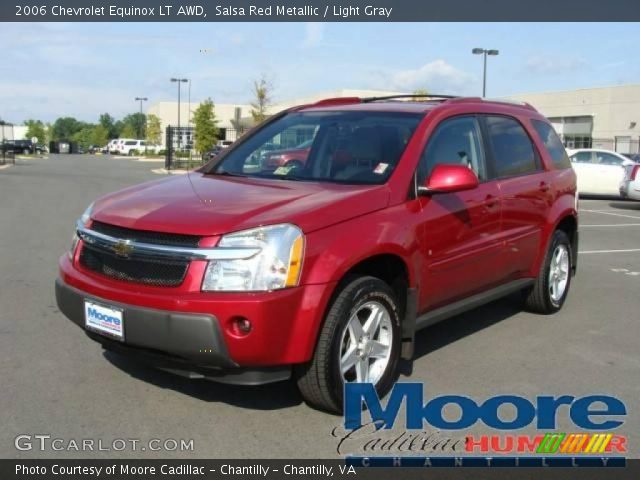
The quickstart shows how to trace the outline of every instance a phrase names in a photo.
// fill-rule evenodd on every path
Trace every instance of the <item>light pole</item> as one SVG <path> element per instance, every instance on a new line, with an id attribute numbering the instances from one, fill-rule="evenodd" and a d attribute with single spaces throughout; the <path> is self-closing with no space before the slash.
<path id="1" fill-rule="evenodd" d="M 190 151 L 190 159 L 191 157 L 191 153 L 193 142 L 193 136 L 191 130 L 191 121 L 192 123 L 191 115 L 192 117 L 191 110 L 191 79 L 187 79 L 188 81 L 188 124 L 190 137 L 191 141 L 191 145 L 189 149 Z"/>
<path id="2" fill-rule="evenodd" d="M 482 96 L 485 97 L 486 95 L 486 81 L 487 59 L 487 55 L 496 56 L 500 53 L 498 50 L 493 49 L 473 48 L 472 53 L 477 55 L 482 53 L 483 57 L 483 91 Z"/>
<path id="3" fill-rule="evenodd" d="M 188 79 L 184 78 L 171 78 L 170 81 L 172 82 L 176 82 L 178 85 L 178 151 L 180 151 L 181 139 L 180 116 L 180 107 L 181 87 L 181 83 L 185 83 L 189 81 Z"/>
<path id="4" fill-rule="evenodd" d="M 140 113 L 142 119 L 143 109 L 143 102 L 148 100 L 148 98 L 146 97 L 136 97 L 135 100 L 140 102 Z M 138 134 L 139 139 L 141 139 L 142 135 L 141 127 L 140 129 L 139 127 Z"/>

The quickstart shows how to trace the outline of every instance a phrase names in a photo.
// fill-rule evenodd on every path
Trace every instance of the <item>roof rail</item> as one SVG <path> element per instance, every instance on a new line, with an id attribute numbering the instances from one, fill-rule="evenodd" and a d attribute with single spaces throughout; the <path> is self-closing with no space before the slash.
<path id="1" fill-rule="evenodd" d="M 499 103 L 521 106 L 532 110 L 536 109 L 529 103 L 522 101 L 505 98 L 482 98 L 483 101 Z"/>
<path id="2" fill-rule="evenodd" d="M 335 97 L 333 98 L 329 98 L 317 101 L 311 105 L 316 106 L 327 106 L 347 104 L 351 104 L 362 103 L 363 99 L 356 97 Z"/>
<path id="3" fill-rule="evenodd" d="M 447 100 L 451 99 L 460 98 L 460 97 L 451 95 L 429 94 L 397 94 L 399 95 L 394 95 L 375 97 L 368 97 L 362 98 L 362 102 L 366 103 L 386 100 L 399 99 L 424 98 L 426 101 L 435 100 Z"/>

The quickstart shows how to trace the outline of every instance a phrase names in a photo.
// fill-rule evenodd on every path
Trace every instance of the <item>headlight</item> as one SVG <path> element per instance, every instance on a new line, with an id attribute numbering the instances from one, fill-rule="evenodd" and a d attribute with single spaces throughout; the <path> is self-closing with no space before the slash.
<path id="1" fill-rule="evenodd" d="M 261 251 L 249 259 L 235 260 L 217 260 L 209 262 L 204 277 L 202 287 L 202 291 L 265 291 L 297 286 L 299 281 L 302 264 L 304 245 L 304 236 L 302 232 L 297 226 L 289 224 L 282 224 L 251 229 L 223 236 L 219 243 L 218 247 L 259 247 Z"/>
<path id="2" fill-rule="evenodd" d="M 79 221 L 81 224 L 86 226 L 90 220 L 90 218 L 94 204 L 92 202 L 80 217 Z M 71 247 L 69 251 L 69 256 L 73 261 L 73 256 L 79 241 L 79 238 L 75 230 L 72 238 Z"/>
<path id="3" fill-rule="evenodd" d="M 70 249 L 68 253 L 70 259 L 73 260 L 76 248 L 80 240 L 77 234 L 78 233 L 74 233 L 72 240 Z"/>

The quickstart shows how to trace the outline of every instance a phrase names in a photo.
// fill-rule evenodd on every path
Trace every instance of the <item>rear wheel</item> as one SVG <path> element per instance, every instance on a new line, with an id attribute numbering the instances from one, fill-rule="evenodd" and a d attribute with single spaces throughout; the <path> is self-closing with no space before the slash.
<path id="1" fill-rule="evenodd" d="M 309 362 L 296 368 L 297 383 L 303 397 L 308 404 L 326 411 L 337 412 L 342 411 L 344 384 L 348 382 L 368 382 L 374 385 L 380 398 L 387 393 L 397 376 L 400 347 L 400 319 L 397 301 L 393 292 L 387 284 L 375 277 L 364 276 L 351 278 L 341 290 L 330 307 L 321 332 L 313 359 Z"/>
<path id="2" fill-rule="evenodd" d="M 547 314 L 555 313 L 561 309 L 566 299 L 570 288 L 572 267 L 571 262 L 572 256 L 570 239 L 563 230 L 555 230 L 544 263 L 532 289 L 526 292 L 525 304 L 528 310 L 538 313 Z"/>

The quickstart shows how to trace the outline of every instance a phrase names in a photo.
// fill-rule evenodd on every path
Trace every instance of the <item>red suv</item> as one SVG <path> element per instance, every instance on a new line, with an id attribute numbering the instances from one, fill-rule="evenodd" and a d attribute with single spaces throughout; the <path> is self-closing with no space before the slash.
<path id="1" fill-rule="evenodd" d="M 297 107 L 275 115 L 197 171 L 129 188 L 98 199 L 79 219 L 71 251 L 61 257 L 56 293 L 60 310 L 106 348 L 136 356 L 175 373 L 239 384 L 260 384 L 294 377 L 307 403 L 329 411 L 341 410 L 344 382 L 372 382 L 383 396 L 396 379 L 400 358 L 411 359 L 416 330 L 515 291 L 523 292 L 526 309 L 545 314 L 557 312 L 565 301 L 576 266 L 578 237 L 576 178 L 563 147 L 549 122 L 530 105 L 440 96 L 420 103 L 394 98 L 340 98 Z M 306 138 L 312 141 L 305 164 L 264 169 L 261 158 L 288 138 Z"/>
<path id="2" fill-rule="evenodd" d="M 265 167 L 274 169 L 280 166 L 302 167 L 306 161 L 313 143 L 313 138 L 304 142 L 291 148 L 273 151 L 266 154 L 263 164 Z"/>

